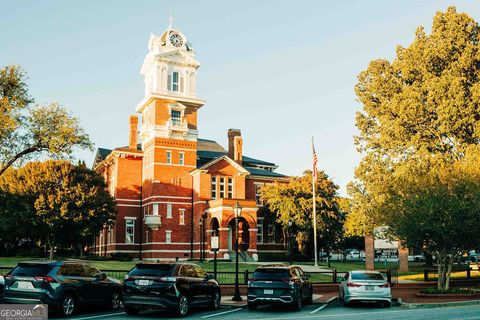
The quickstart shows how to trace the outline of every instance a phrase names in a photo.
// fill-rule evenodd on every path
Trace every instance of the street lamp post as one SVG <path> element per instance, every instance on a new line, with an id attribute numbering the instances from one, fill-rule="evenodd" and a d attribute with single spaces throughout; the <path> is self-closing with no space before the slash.
<path id="1" fill-rule="evenodd" d="M 293 263 L 293 221 L 290 219 L 288 222 L 289 241 L 290 253 L 289 258 L 289 264 L 292 265 Z"/>
<path id="2" fill-rule="evenodd" d="M 236 244 L 235 248 L 236 254 L 236 266 L 235 289 L 234 295 L 232 298 L 233 301 L 241 301 L 243 300 L 241 296 L 240 296 L 238 279 L 239 267 L 239 255 L 238 251 L 239 241 L 239 233 L 238 231 L 239 221 L 241 214 L 242 208 L 237 201 L 235 206 L 234 209 L 235 222 L 236 238 Z"/>
<path id="3" fill-rule="evenodd" d="M 203 219 L 199 219 L 200 233 L 200 262 L 203 262 Z"/>

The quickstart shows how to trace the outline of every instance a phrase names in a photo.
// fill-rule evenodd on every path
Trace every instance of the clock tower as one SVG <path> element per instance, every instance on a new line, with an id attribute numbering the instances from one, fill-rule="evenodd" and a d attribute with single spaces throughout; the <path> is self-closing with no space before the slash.
<path id="1" fill-rule="evenodd" d="M 193 218 L 191 201 L 192 197 L 192 178 L 189 172 L 196 168 L 198 127 L 197 122 L 197 111 L 205 104 L 204 100 L 198 98 L 196 94 L 196 82 L 197 70 L 201 64 L 195 59 L 195 52 L 192 45 L 181 31 L 172 28 L 171 24 L 160 36 L 151 34 L 148 44 L 148 51 L 141 68 L 141 73 L 144 77 L 145 88 L 144 97 L 135 110 L 141 114 L 140 135 L 143 153 L 142 184 L 143 211 L 145 216 L 145 223 L 151 229 L 149 242 L 165 242 L 164 236 L 155 231 L 161 226 L 168 229 L 169 219 L 172 215 L 177 216 L 180 210 L 186 222 Z M 170 239 L 173 243 L 176 239 Z"/>

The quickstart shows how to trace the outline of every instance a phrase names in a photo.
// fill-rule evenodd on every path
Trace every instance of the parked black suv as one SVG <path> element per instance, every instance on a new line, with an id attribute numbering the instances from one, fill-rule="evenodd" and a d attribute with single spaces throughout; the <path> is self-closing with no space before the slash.
<path id="1" fill-rule="evenodd" d="M 257 268 L 248 283 L 248 306 L 250 310 L 255 310 L 259 304 L 286 304 L 290 305 L 296 310 L 300 310 L 303 303 L 307 304 L 311 304 L 313 299 L 313 289 L 308 277 L 301 268 L 296 266 L 276 265 L 266 265 Z"/>
<path id="2" fill-rule="evenodd" d="M 143 309 L 170 309 L 175 311 L 178 316 L 186 316 L 191 305 L 206 305 L 215 310 L 220 307 L 221 291 L 218 282 L 211 277 L 200 266 L 190 263 L 168 262 L 166 263 L 142 263 L 138 264 L 126 275 L 123 288 L 123 302 L 126 314 L 134 315 Z"/>
<path id="3" fill-rule="evenodd" d="M 100 304 L 108 306 L 114 309 L 119 309 L 121 302 L 121 281 L 109 278 L 94 267 L 86 263 L 62 261 L 34 261 L 30 262 L 21 262 L 5 276 L 5 283 L 3 303 L 28 304 L 42 303 L 48 304 L 49 308 L 59 312 L 63 317 L 69 317 L 75 312 L 79 304 Z"/>

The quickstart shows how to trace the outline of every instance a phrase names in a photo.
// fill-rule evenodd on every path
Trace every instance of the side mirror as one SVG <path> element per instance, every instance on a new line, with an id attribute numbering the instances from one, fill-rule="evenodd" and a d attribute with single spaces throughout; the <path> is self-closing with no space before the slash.
<path id="1" fill-rule="evenodd" d="M 213 275 L 212 274 L 208 274 L 207 276 L 207 280 L 211 280 L 215 279 Z"/>
<path id="2" fill-rule="evenodd" d="M 100 280 L 105 280 L 107 277 L 108 276 L 104 273 L 102 272 L 98 274 L 96 278 Z"/>

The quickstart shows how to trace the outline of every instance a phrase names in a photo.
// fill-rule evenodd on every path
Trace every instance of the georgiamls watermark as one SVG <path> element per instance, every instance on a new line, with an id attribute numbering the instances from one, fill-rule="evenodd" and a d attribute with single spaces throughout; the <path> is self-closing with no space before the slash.
<path id="1" fill-rule="evenodd" d="M 41 304 L 0 304 L 0 320 L 44 320 L 48 319 L 48 309 L 47 305 Z"/>

